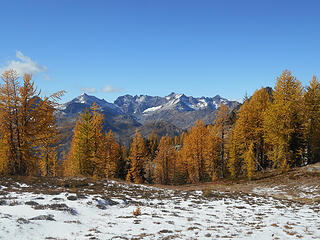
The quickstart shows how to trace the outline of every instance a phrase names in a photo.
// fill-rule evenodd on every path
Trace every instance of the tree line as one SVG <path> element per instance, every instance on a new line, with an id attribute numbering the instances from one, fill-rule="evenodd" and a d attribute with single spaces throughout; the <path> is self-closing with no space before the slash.
<path id="1" fill-rule="evenodd" d="M 198 120 L 193 127 L 179 136 L 174 137 L 164 136 L 159 140 L 154 131 L 145 140 L 137 129 L 128 150 L 122 149 L 118 144 L 113 153 L 105 147 L 101 147 L 110 154 L 103 164 L 98 164 L 100 158 L 94 157 L 96 151 L 92 149 L 90 166 L 95 166 L 100 172 L 103 168 L 109 172 L 103 177 L 116 177 L 116 173 L 124 179 L 131 182 L 140 183 L 146 182 L 150 183 L 173 184 L 195 183 L 215 180 L 227 177 L 235 178 L 240 177 L 254 178 L 255 174 L 258 172 L 276 168 L 284 172 L 291 168 L 317 162 L 320 158 L 320 84 L 315 75 L 307 88 L 302 87 L 301 83 L 294 77 L 290 71 L 285 70 L 277 80 L 274 90 L 267 88 L 256 90 L 251 98 L 246 98 L 238 111 L 231 112 L 226 105 L 222 104 L 219 108 L 213 124 L 205 125 L 202 120 Z M 107 159 L 113 159 L 112 168 Z M 93 110 L 92 116 L 93 120 L 97 111 Z M 77 132 L 75 132 L 73 144 L 76 140 Z M 79 161 L 89 158 L 79 157 Z M 92 168 L 89 175 L 95 172 Z M 86 113 L 77 122 L 81 121 Z"/>
<path id="2" fill-rule="evenodd" d="M 53 113 L 57 98 L 61 97 L 62 91 L 48 98 L 41 98 L 35 89 L 29 75 L 24 75 L 22 87 L 18 84 L 16 75 L 11 71 L 2 75 L 3 83 L 0 88 L 1 134 L 0 173 L 9 174 L 30 175 L 34 174 L 56 176 L 58 167 L 64 176 L 85 176 L 99 178 L 120 178 L 131 182 L 140 183 L 180 184 L 213 181 L 223 178 L 247 177 L 252 180 L 258 172 L 263 172 L 268 169 L 279 169 L 284 172 L 292 168 L 320 161 L 320 84 L 315 75 L 307 87 L 303 87 L 290 71 L 286 70 L 277 79 L 274 89 L 264 88 L 255 91 L 252 97 L 245 99 L 239 110 L 231 110 L 222 103 L 217 112 L 215 122 L 206 126 L 200 119 L 187 131 L 173 138 L 166 135 L 160 138 L 153 132 L 146 138 L 142 137 L 140 131 L 136 131 L 128 148 L 119 144 L 111 130 L 103 131 L 104 118 L 96 104 L 80 115 L 76 123 L 70 150 L 61 163 L 57 161 L 58 134 Z"/>

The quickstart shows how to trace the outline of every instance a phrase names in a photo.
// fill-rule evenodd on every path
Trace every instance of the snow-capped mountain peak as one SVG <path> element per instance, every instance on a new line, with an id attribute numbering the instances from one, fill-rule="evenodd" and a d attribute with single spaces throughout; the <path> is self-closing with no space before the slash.
<path id="1" fill-rule="evenodd" d="M 182 129 L 186 129 L 192 125 L 197 119 L 203 119 L 207 123 L 212 122 L 215 115 L 214 112 L 219 108 L 222 103 L 227 105 L 231 110 L 239 104 L 237 101 L 230 101 L 217 95 L 214 97 L 197 97 L 187 96 L 184 94 L 174 92 L 164 97 L 144 95 L 125 95 L 117 98 L 114 103 L 110 103 L 103 99 L 85 94 L 85 93 L 64 104 L 61 104 L 58 109 L 61 114 L 65 116 L 73 116 L 81 112 L 86 108 L 90 108 L 94 102 L 98 105 L 100 111 L 105 115 L 108 120 L 109 115 L 116 116 L 121 115 L 134 118 L 134 119 L 142 124 L 159 120 L 168 122 Z"/>
<path id="2" fill-rule="evenodd" d="M 173 111 L 184 112 L 202 110 L 208 109 L 211 110 L 217 110 L 222 103 L 231 106 L 234 102 L 230 101 L 226 99 L 222 98 L 218 95 L 212 98 L 206 97 L 195 98 L 191 96 L 187 96 L 181 93 L 172 92 L 169 95 L 162 98 L 160 97 L 154 97 L 146 95 L 135 96 L 127 95 L 118 98 L 115 102 L 123 111 L 136 115 L 142 114 L 147 115 L 154 114 L 155 112 L 168 111 L 172 110 Z"/>
<path id="3" fill-rule="evenodd" d="M 76 109 L 90 108 L 95 102 L 97 105 L 99 110 L 103 112 L 108 111 L 112 111 L 118 114 L 123 114 L 123 113 L 119 107 L 112 103 L 110 103 L 103 99 L 100 99 L 94 96 L 88 95 L 84 93 L 79 96 L 68 102 L 60 105 L 58 106 L 58 110 L 60 110 L 66 112 L 75 112 L 78 110 Z"/>

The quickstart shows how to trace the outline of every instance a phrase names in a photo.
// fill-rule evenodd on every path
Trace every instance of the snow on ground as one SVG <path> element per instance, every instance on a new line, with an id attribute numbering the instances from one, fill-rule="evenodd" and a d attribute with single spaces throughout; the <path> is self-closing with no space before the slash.
<path id="1" fill-rule="evenodd" d="M 178 191 L 162 189 L 133 184 L 127 184 L 111 181 L 102 183 L 97 191 L 92 184 L 88 184 L 87 189 L 76 193 L 67 188 L 57 187 L 51 191 L 31 191 L 25 184 L 17 183 L 11 192 L 7 186 L 0 186 L 0 239 L 140 239 L 279 239 L 320 239 L 320 221 L 318 205 L 304 205 L 289 201 L 282 201 L 269 197 L 262 197 L 255 194 L 246 194 L 233 192 L 201 191 Z M 139 207 L 141 211 L 141 215 L 136 216 L 132 213 Z"/>
<path id="2" fill-rule="evenodd" d="M 293 199 L 301 198 L 312 199 L 320 198 L 320 186 L 318 185 L 307 185 L 301 184 L 303 185 L 289 187 L 285 185 L 279 185 L 271 187 L 255 187 L 252 192 L 261 195 L 273 196 L 276 197 L 280 195 L 285 198 L 290 200 Z"/>

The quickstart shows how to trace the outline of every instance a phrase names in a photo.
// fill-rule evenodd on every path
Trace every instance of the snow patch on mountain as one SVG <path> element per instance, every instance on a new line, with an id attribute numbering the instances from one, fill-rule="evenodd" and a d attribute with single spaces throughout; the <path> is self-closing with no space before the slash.
<path id="1" fill-rule="evenodd" d="M 165 97 L 164 99 L 164 103 L 159 105 L 150 107 L 142 111 L 143 114 L 148 114 L 153 113 L 158 111 L 162 111 L 166 110 L 175 109 L 182 112 L 187 111 L 193 111 L 200 110 L 208 108 L 212 110 L 215 110 L 219 108 L 222 103 L 227 105 L 233 102 L 223 98 L 222 98 L 218 95 L 213 98 L 209 98 L 203 97 L 200 98 L 188 97 L 183 94 L 181 94 L 171 93 L 171 94 Z M 142 98 L 141 96 L 135 101 L 142 103 Z"/>
<path id="2" fill-rule="evenodd" d="M 147 113 L 151 112 L 156 111 L 162 108 L 162 105 L 154 107 L 152 107 L 147 109 L 143 111 L 143 113 Z"/>
<path id="3" fill-rule="evenodd" d="M 63 111 L 67 109 L 68 107 L 69 106 L 73 104 L 81 104 L 85 105 L 89 108 L 90 107 L 95 103 L 97 104 L 99 110 L 103 112 L 103 111 L 110 110 L 110 109 L 118 113 L 119 114 L 123 114 L 122 110 L 116 105 L 112 103 L 107 102 L 106 100 L 97 98 L 98 97 L 88 95 L 84 93 L 79 96 L 68 102 L 60 105 L 57 108 L 58 110 Z"/>

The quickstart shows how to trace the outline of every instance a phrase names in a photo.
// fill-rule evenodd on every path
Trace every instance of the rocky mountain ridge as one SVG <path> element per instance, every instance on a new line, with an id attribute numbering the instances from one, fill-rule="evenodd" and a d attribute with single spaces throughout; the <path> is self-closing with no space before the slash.
<path id="1" fill-rule="evenodd" d="M 111 129 L 115 134 L 119 141 L 127 145 L 136 128 L 140 129 L 145 138 L 154 130 L 160 137 L 167 134 L 171 136 L 179 135 L 182 131 L 187 129 L 194 124 L 197 119 L 203 119 L 206 124 L 213 123 L 217 110 L 222 103 L 227 105 L 231 110 L 240 104 L 235 101 L 230 101 L 217 95 L 214 97 L 203 97 L 197 98 L 190 96 L 189 97 L 183 94 L 172 93 L 164 97 L 143 95 L 137 96 L 126 95 L 118 97 L 113 104 L 107 101 L 84 93 L 70 101 L 62 104 L 58 106 L 56 114 L 58 124 L 65 134 L 65 138 L 63 142 L 67 145 L 71 141 L 73 128 L 78 117 L 87 107 L 89 109 L 95 101 L 99 109 L 104 116 L 104 129 Z"/>

